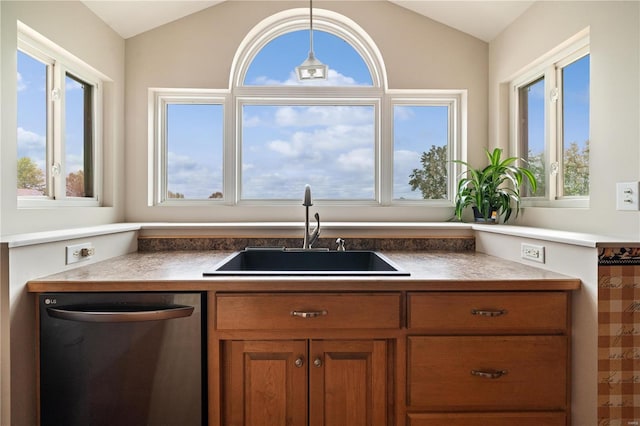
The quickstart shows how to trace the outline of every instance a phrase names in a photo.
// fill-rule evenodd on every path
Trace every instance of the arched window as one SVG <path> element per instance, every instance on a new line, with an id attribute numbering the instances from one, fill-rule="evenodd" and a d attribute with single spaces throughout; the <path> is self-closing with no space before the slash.
<path id="1" fill-rule="evenodd" d="M 191 201 L 232 205 L 251 216 L 248 208 L 253 205 L 284 206 L 299 205 L 306 184 L 311 184 L 314 202 L 332 204 L 334 213 L 355 206 L 365 209 L 391 205 L 406 208 L 430 206 L 451 208 L 455 167 L 450 160 L 460 158 L 463 121 L 461 110 L 466 94 L 464 90 L 393 90 L 388 88 L 383 58 L 371 37 L 351 19 L 328 10 L 314 9 L 314 53 L 329 69 L 327 80 L 299 82 L 294 71 L 307 57 L 309 50 L 309 9 L 291 9 L 271 16 L 254 27 L 240 45 L 233 60 L 228 90 L 157 91 L 156 96 L 160 156 L 157 162 L 161 168 L 172 158 L 161 138 L 170 124 L 162 118 L 171 103 L 203 104 L 202 109 L 219 104 L 221 113 L 214 116 L 221 121 L 217 135 L 224 140 L 224 152 L 211 175 L 223 177 L 220 189 L 211 187 L 199 192 L 217 195 L 209 198 L 192 197 Z M 191 197 L 176 197 L 169 184 L 173 179 L 161 171 L 156 198 L 157 203 L 188 203 Z M 183 152 L 179 157 L 183 162 L 189 156 Z M 289 211 L 282 209 L 285 218 Z"/>
<path id="2" fill-rule="evenodd" d="M 319 85 L 326 86 L 373 86 L 371 74 L 367 65 L 358 52 L 348 43 L 339 37 L 330 33 L 322 31 L 314 31 L 315 46 L 314 51 L 317 58 L 329 66 L 328 80 L 310 81 L 302 81 L 298 80 L 295 69 L 307 55 L 309 47 L 309 30 L 296 30 L 281 35 L 272 40 L 261 49 L 252 60 L 244 77 L 243 86 Z"/>

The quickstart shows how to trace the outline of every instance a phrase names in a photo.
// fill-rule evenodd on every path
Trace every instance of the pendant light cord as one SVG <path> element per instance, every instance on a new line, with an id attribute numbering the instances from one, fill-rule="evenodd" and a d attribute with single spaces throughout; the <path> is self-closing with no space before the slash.
<path id="1" fill-rule="evenodd" d="M 310 0 L 310 52 L 313 53 L 313 15 L 312 8 L 313 10 L 312 4 L 312 0 Z"/>

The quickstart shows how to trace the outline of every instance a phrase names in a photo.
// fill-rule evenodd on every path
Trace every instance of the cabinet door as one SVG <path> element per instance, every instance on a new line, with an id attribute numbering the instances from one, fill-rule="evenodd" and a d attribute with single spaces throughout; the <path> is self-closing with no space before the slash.
<path id="1" fill-rule="evenodd" d="M 336 340 L 313 340 L 310 344 L 310 360 L 309 426 L 334 426 L 338 425 L 361 426 L 378 426 L 387 425 L 388 415 L 388 371 L 387 342 L 383 340 L 342 341 Z"/>
<path id="2" fill-rule="evenodd" d="M 292 340 L 290 341 L 224 341 L 223 380 L 223 425 L 228 426 L 307 426 L 307 340 Z"/>

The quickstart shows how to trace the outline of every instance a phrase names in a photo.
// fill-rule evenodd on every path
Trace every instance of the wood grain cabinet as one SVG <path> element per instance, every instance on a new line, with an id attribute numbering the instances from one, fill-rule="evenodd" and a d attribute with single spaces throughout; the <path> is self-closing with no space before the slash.
<path id="1" fill-rule="evenodd" d="M 328 425 L 383 426 L 392 424 L 392 384 L 389 376 L 395 361 L 391 354 L 394 340 L 384 334 L 400 330 L 400 293 L 364 294 L 220 294 L 216 300 L 216 322 L 220 335 L 220 382 L 221 386 L 220 423 L 226 426 L 323 426 Z"/>
<path id="2" fill-rule="evenodd" d="M 407 374 L 407 426 L 451 425 L 460 426 L 493 426 L 514 425 L 559 426 L 568 424 L 569 378 L 568 295 L 562 292 L 487 292 L 437 293 L 409 293 L 408 299 Z"/>
<path id="3" fill-rule="evenodd" d="M 563 291 L 402 291 L 393 292 L 312 292 L 210 293 L 209 354 L 209 416 L 211 426 L 507 426 L 570 426 L 570 361 L 569 292 Z"/>

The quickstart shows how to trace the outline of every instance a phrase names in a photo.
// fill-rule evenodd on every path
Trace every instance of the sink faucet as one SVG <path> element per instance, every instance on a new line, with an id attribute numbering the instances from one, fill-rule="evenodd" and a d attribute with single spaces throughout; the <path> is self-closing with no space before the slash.
<path id="1" fill-rule="evenodd" d="M 311 198 L 311 190 L 309 185 L 306 185 L 305 188 L 304 200 L 302 205 L 305 206 L 305 229 L 304 234 L 303 249 L 311 249 L 313 244 L 318 240 L 320 233 L 320 220 L 319 213 L 316 212 L 314 216 L 317 222 L 316 228 L 310 234 L 309 211 L 309 207 L 313 205 Z"/>

